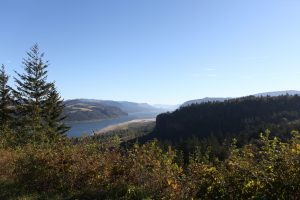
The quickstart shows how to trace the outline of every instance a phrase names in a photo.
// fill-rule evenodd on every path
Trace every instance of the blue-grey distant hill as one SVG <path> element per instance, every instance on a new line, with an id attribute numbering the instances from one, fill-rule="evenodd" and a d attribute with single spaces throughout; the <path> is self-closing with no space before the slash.
<path id="1" fill-rule="evenodd" d="M 155 105 L 151 105 L 154 107 L 162 110 L 171 112 L 172 111 L 177 110 L 175 109 L 179 108 L 180 105 L 179 104 L 175 105 L 161 104 L 153 104 Z"/>
<path id="2" fill-rule="evenodd" d="M 160 111 L 159 109 L 152 106 L 146 103 L 137 103 L 125 101 L 98 100 L 92 99 L 74 99 L 65 101 L 66 108 L 65 109 L 64 114 L 68 116 L 66 121 L 74 122 L 75 121 L 79 122 L 80 121 L 92 121 L 108 119 L 117 118 L 132 113 L 139 112 L 143 112 Z"/>
<path id="3" fill-rule="evenodd" d="M 254 94 L 254 96 L 279 96 L 288 94 L 289 95 L 300 95 L 300 91 L 294 90 L 286 90 L 284 91 L 279 91 L 269 92 Z"/>
<path id="4" fill-rule="evenodd" d="M 198 104 L 210 102 L 223 102 L 230 99 L 233 99 L 229 97 L 222 98 L 224 97 L 206 97 L 206 98 L 191 100 L 183 103 L 181 106 L 185 107 L 193 104 Z M 272 96 L 272 97 L 284 95 L 288 94 L 291 95 L 300 95 L 300 91 L 292 90 L 286 90 L 284 91 L 279 91 L 269 92 L 254 94 L 253 96 L 259 97 L 260 96 Z"/>
<path id="5" fill-rule="evenodd" d="M 194 104 L 200 104 L 210 102 L 222 102 L 231 98 L 219 98 L 211 97 L 207 97 L 205 98 L 193 100 L 188 101 L 183 103 L 181 106 L 186 107 L 184 106 L 188 106 Z"/>

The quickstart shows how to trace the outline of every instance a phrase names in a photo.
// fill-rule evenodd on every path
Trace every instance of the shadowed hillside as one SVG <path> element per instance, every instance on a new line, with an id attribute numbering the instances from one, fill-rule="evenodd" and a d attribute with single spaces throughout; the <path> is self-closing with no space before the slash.
<path id="1" fill-rule="evenodd" d="M 216 151 L 217 147 L 222 145 L 225 140 L 230 141 L 231 138 L 236 137 L 240 145 L 248 143 L 251 139 L 256 137 L 258 132 L 270 129 L 274 135 L 285 138 L 285 134 L 289 132 L 293 129 L 297 129 L 300 127 L 299 123 L 300 115 L 300 96 L 287 96 L 269 97 L 256 97 L 252 96 L 234 99 L 223 102 L 210 102 L 183 107 L 171 113 L 165 113 L 157 116 L 155 130 L 150 134 L 144 137 L 140 140 L 145 141 L 156 138 L 162 141 L 167 141 L 175 144 L 184 143 L 188 140 L 193 143 L 197 143 L 197 140 L 204 141 L 206 146 L 209 145 L 215 146 Z M 184 145 L 191 147 L 191 144 Z"/>

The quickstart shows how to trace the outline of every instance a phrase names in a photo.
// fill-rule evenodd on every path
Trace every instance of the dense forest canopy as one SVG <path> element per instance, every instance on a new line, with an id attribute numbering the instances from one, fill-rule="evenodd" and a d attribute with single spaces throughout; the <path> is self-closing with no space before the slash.
<path id="1" fill-rule="evenodd" d="M 277 130 L 285 129 L 287 127 L 291 127 L 299 125 L 298 121 L 300 118 L 300 97 L 296 95 L 295 96 L 285 95 L 286 96 L 270 97 L 256 97 L 252 96 L 228 100 L 224 102 L 209 102 L 201 104 L 195 104 L 183 107 L 171 113 L 167 113 L 161 114 L 157 117 L 155 130 L 153 134 L 148 136 L 154 138 L 172 140 L 177 140 L 187 138 L 194 136 L 201 138 L 204 138 L 213 135 L 221 140 L 227 138 L 237 137 L 246 142 L 257 134 L 258 131 L 269 129 L 274 129 L 273 134 L 281 134 Z"/>
<path id="2" fill-rule="evenodd" d="M 235 138 L 239 147 L 249 143 L 257 139 L 257 133 L 267 130 L 271 130 L 272 136 L 276 136 L 284 140 L 290 137 L 290 131 L 295 130 L 299 130 L 300 126 L 300 96 L 294 95 L 281 95 L 283 96 L 271 97 L 272 96 L 260 97 L 251 96 L 227 100 L 223 102 L 209 102 L 198 104 L 193 104 L 189 106 L 184 106 L 171 113 L 164 113 L 157 116 L 156 122 L 156 126 L 153 132 L 138 139 L 141 142 L 146 142 L 153 139 L 158 139 L 163 146 L 170 145 L 183 152 L 185 162 L 188 162 L 191 153 L 199 152 L 204 153 L 209 148 L 211 148 L 211 155 L 217 156 L 222 159 L 228 157 L 228 150 L 231 140 Z"/>

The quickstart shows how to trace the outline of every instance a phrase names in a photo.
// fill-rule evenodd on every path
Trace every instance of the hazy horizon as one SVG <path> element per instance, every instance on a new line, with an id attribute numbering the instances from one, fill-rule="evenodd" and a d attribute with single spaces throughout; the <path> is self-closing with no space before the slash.
<path id="1" fill-rule="evenodd" d="M 105 1 L 55 0 L 49 1 L 21 0 L 1 0 L 0 24 L 2 28 L 0 35 L 0 64 L 5 64 L 11 78 L 9 84 L 13 84 L 14 69 L 22 73 L 22 58 L 26 57 L 25 53 L 34 43 L 38 43 L 46 58 L 50 61 L 49 72 L 49 80 L 55 80 L 58 89 L 65 100 L 79 98 L 128 101 L 155 104 L 180 104 L 186 101 L 206 97 L 237 97 L 266 92 L 288 90 L 300 90 L 300 61 L 299 57 L 300 47 L 300 1 L 259 0 L 251 1 L 188 1 L 166 0 L 139 1 L 133 0 L 123 1 L 117 0 Z"/>
<path id="2" fill-rule="evenodd" d="M 266 91 L 257 93 L 242 95 L 244 96 L 214 96 L 196 97 L 191 99 L 185 100 L 185 101 L 173 104 L 163 103 L 157 103 L 141 102 L 131 101 L 119 99 L 106 99 L 88 98 L 80 98 L 66 99 L 63 100 L 67 101 L 77 99 L 83 99 L 94 100 L 111 101 L 129 102 L 140 103 L 147 103 L 151 105 L 160 105 L 173 106 L 180 105 L 188 101 L 201 99 L 208 98 L 236 98 L 248 96 L 262 94 L 260 93 L 265 93 L 282 92 L 299 92 L 300 94 L 300 91 L 296 90 L 282 90 L 278 91 Z M 291 95 L 293 95 L 292 93 Z"/>

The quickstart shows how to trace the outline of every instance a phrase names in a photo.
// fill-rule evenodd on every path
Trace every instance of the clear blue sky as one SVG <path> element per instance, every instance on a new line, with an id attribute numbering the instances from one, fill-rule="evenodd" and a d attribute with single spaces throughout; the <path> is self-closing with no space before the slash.
<path id="1" fill-rule="evenodd" d="M 64 99 L 79 98 L 88 98 L 122 100 L 141 102 L 177 104 L 187 100 L 211 96 L 232 97 L 268 91 L 295 89 L 300 91 L 300 0 L 239 0 L 233 1 L 211 0 L 78 0 L 0 0 L 0 62 L 5 64 L 10 74 L 14 75 L 13 70 L 22 71 L 21 61 L 29 47 L 37 42 L 45 53 L 51 64 L 49 68 L 49 80 L 55 80 Z"/>

